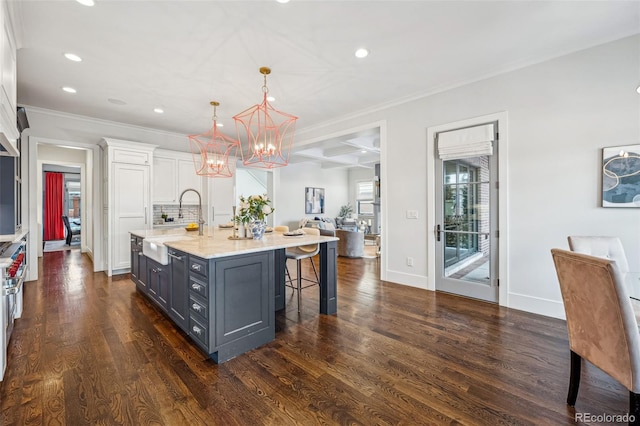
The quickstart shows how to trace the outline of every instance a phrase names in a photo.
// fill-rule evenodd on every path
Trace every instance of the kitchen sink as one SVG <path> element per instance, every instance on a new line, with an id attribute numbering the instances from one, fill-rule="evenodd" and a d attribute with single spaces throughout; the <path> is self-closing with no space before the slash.
<path id="1" fill-rule="evenodd" d="M 143 239 L 143 254 L 148 257 L 163 265 L 168 265 L 168 249 L 165 243 L 171 241 L 189 240 L 193 238 L 191 237 L 180 235 L 168 235 L 166 236 L 150 237 Z"/>

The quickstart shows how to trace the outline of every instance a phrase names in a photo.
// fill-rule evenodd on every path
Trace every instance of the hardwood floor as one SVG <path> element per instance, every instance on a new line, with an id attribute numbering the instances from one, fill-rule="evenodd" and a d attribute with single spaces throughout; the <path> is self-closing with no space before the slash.
<path id="1" fill-rule="evenodd" d="M 318 315 L 317 286 L 303 290 L 303 311 L 299 317 L 293 293 L 285 312 L 277 314 L 276 340 L 219 366 L 211 362 L 146 299 L 136 293 L 134 284 L 125 276 L 109 278 L 103 273 L 92 273 L 89 259 L 78 251 L 47 253 L 38 265 L 41 279 L 25 285 L 23 318 L 17 320 L 9 351 L 9 366 L 0 388 L 1 425 L 72 425 L 95 424 L 154 425 L 219 425 L 406 424 L 413 425 L 458 424 L 574 425 L 574 410 L 565 405 L 569 374 L 569 354 L 565 322 L 472 300 L 379 281 L 377 259 L 339 259 L 338 314 L 333 316 Z M 626 414 L 629 393 L 618 383 L 591 365 L 585 365 L 576 411 L 597 414 Z"/>

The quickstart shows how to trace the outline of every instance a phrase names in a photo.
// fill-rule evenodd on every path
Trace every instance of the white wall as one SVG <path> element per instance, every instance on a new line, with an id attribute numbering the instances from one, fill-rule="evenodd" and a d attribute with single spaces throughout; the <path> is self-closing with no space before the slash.
<path id="1" fill-rule="evenodd" d="M 157 148 L 186 152 L 190 152 L 190 145 L 187 135 L 166 132 L 86 117 L 66 114 L 25 105 L 30 125 L 29 136 L 38 136 L 44 138 L 83 143 L 98 144 L 103 137 L 157 145 Z"/>
<path id="2" fill-rule="evenodd" d="M 349 185 L 348 172 L 344 170 L 322 169 L 319 165 L 301 164 L 291 164 L 286 167 L 280 168 L 276 180 L 276 195 L 274 225 L 287 225 L 292 229 L 298 228 L 301 218 L 312 218 L 316 216 L 330 217 L 335 218 L 339 212 L 340 206 L 347 203 L 349 199 L 348 183 Z M 316 187 L 325 189 L 325 214 L 305 214 L 305 187 Z"/>
<path id="3" fill-rule="evenodd" d="M 632 270 L 640 270 L 640 209 L 600 208 L 601 151 L 602 147 L 640 143 L 640 97 L 636 92 L 640 67 L 640 36 L 634 36 L 413 101 L 297 132 L 296 139 L 300 144 L 376 122 L 384 122 L 381 131 L 381 189 L 384 196 L 382 277 L 410 285 L 428 280 L 428 254 L 426 234 L 434 226 L 426 221 L 427 198 L 426 184 L 433 172 L 427 168 L 427 128 L 505 110 L 509 116 L 508 203 L 509 226 L 501 235 L 509 241 L 508 276 L 500 276 L 502 286 L 508 286 L 508 306 L 559 317 L 563 316 L 560 294 L 549 251 L 553 247 L 567 247 L 566 236 L 572 234 L 595 235 L 617 235 L 622 239 Z M 347 172 L 321 169 L 302 164 L 292 164 L 276 171 L 275 224 L 296 225 L 304 215 L 304 186 L 325 187 L 327 216 L 335 216 L 341 205 L 349 201 Z M 156 144 L 165 149 L 189 151 L 187 137 L 106 122 L 44 113 L 28 108 L 31 135 L 96 144 L 102 136 Z M 407 220 L 406 209 L 418 209 L 420 220 Z M 404 263 L 409 255 L 416 260 L 412 268 Z"/>
<path id="4" fill-rule="evenodd" d="M 433 225 L 423 220 L 407 220 L 404 213 L 408 209 L 418 209 L 421 218 L 425 217 L 427 197 L 425 184 L 433 172 L 426 168 L 427 148 L 426 131 L 429 127 L 507 110 L 509 119 L 508 200 L 509 229 L 501 235 L 509 241 L 508 277 L 500 277 L 502 285 L 508 285 L 508 306 L 558 317 L 564 316 L 559 289 L 550 254 L 552 247 L 567 248 L 566 235 L 617 235 L 622 239 L 632 270 L 640 270 L 640 209 L 600 208 L 601 152 L 602 147 L 640 143 L 640 97 L 636 92 L 640 67 L 640 36 L 634 36 L 414 101 L 311 130 L 299 132 L 298 137 L 309 140 L 375 120 L 387 120 L 386 132 L 382 136 L 382 190 L 387 208 L 383 230 L 383 249 L 387 254 L 387 263 L 382 273 L 392 275 L 395 281 L 412 285 L 418 280 L 427 280 L 427 234 Z M 417 259 L 413 267 L 406 266 L 404 260 L 408 255 Z"/>

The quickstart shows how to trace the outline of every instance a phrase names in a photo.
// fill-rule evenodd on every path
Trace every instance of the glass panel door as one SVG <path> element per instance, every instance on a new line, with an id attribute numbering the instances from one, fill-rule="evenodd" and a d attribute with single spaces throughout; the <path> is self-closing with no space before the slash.
<path id="1" fill-rule="evenodd" d="M 436 160 L 436 232 L 436 265 L 435 278 L 437 290 L 494 302 L 498 301 L 497 258 L 498 241 L 496 229 L 497 223 L 497 145 L 493 155 L 451 160 Z"/>

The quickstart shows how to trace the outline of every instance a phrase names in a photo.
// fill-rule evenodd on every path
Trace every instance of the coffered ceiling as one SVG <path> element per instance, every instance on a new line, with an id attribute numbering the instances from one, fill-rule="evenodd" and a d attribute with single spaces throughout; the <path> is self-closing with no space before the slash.
<path id="1" fill-rule="evenodd" d="M 236 136 L 232 116 L 261 100 L 263 79 L 257 68 L 268 65 L 273 70 L 266 82 L 275 108 L 299 116 L 298 129 L 312 127 L 394 103 L 398 103 L 640 32 L 640 2 L 630 1 L 315 1 L 292 0 L 284 5 L 273 0 L 241 1 L 135 1 L 95 0 L 95 6 L 89 8 L 71 0 L 10 0 L 18 44 L 18 100 L 21 104 L 183 134 L 201 133 L 211 126 L 211 99 L 221 102 L 217 115 L 226 133 Z M 379 148 L 378 132 L 370 131 L 298 147 L 293 161 L 319 161 L 326 167 L 364 166 L 371 164 Z M 362 46 L 370 50 L 369 57 L 357 59 L 353 52 Z M 83 59 L 75 63 L 62 56 L 71 51 Z M 78 90 L 72 95 L 61 90 L 65 85 Z M 155 113 L 153 108 L 162 108 L 163 114 Z"/>

